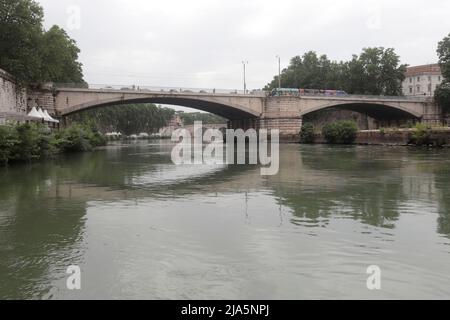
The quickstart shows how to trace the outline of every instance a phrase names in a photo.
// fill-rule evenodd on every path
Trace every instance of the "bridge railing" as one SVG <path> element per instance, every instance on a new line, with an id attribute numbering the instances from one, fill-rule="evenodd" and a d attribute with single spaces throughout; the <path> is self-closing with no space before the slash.
<path id="1" fill-rule="evenodd" d="M 60 89 L 64 88 L 71 89 L 81 89 L 104 90 L 117 90 L 131 92 L 129 91 L 141 92 L 139 93 L 145 92 L 172 93 L 184 93 L 207 94 L 228 94 L 251 95 L 266 95 L 266 92 L 261 90 L 247 90 L 247 91 L 235 89 L 206 88 L 196 88 L 174 87 L 163 87 L 149 86 L 127 85 L 119 85 L 97 84 L 87 84 L 65 83 L 53 83 L 53 88 Z"/>
<path id="2" fill-rule="evenodd" d="M 136 85 L 119 85 L 97 84 L 64 83 L 52 83 L 53 88 L 61 89 L 62 88 L 76 89 L 109 90 L 116 90 L 129 92 L 150 93 L 163 93 L 174 94 L 178 93 L 193 94 L 223 94 L 246 95 L 251 95 L 261 97 L 269 96 L 272 94 L 268 91 L 260 90 L 246 90 L 248 91 L 233 89 L 207 88 L 195 88 L 173 87 L 140 86 Z M 336 99 L 356 99 L 379 100 L 393 100 L 416 101 L 432 101 L 434 97 L 426 96 L 396 96 L 374 95 L 359 95 L 353 94 L 333 95 L 329 95 L 322 93 L 301 93 L 293 93 L 283 94 L 280 96 L 309 97 L 320 97 Z"/>
<path id="3" fill-rule="evenodd" d="M 428 96 L 395 96 L 375 95 L 365 95 L 347 94 L 349 95 L 340 96 L 336 96 L 336 98 L 349 98 L 362 99 L 366 99 L 370 100 L 370 99 L 391 100 L 400 100 L 421 101 L 426 101 L 432 99 L 432 97 Z"/>
<path id="4" fill-rule="evenodd" d="M 266 92 L 267 95 L 273 97 L 280 97 L 284 96 L 297 97 L 299 98 L 304 97 L 314 97 L 336 99 L 355 99 L 378 100 L 395 100 L 418 101 L 428 101 L 433 100 L 433 97 L 427 96 L 397 96 L 375 95 L 371 95 L 349 94 L 337 94 L 315 93 L 308 93 L 292 92 L 288 92 L 284 94 L 280 94 L 272 95 L 271 92 Z"/>

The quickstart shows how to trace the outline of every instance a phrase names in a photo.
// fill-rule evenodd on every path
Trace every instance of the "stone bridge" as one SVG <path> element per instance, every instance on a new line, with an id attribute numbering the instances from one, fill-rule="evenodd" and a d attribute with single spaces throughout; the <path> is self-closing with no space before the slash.
<path id="1" fill-rule="evenodd" d="M 128 88 L 119 90 L 111 89 L 61 88 L 55 88 L 35 93 L 29 99 L 34 99 L 36 104 L 47 109 L 56 116 L 62 118 L 71 114 L 92 108 L 123 104 L 138 103 L 151 103 L 184 106 L 216 114 L 229 120 L 229 128 L 256 128 L 279 129 L 282 137 L 298 136 L 303 117 L 314 112 L 330 108 L 337 108 L 359 112 L 380 121 L 402 119 L 430 122 L 440 122 L 440 109 L 430 100 L 422 97 L 410 98 L 405 97 L 361 96 L 352 95 L 340 96 L 269 96 L 265 91 L 256 91 L 249 93 L 206 91 L 179 90 L 133 89 Z"/>

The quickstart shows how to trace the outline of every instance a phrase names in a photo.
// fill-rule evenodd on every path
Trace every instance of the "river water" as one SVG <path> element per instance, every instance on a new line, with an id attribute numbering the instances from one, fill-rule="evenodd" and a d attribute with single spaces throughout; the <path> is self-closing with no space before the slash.
<path id="1" fill-rule="evenodd" d="M 401 147 L 329 146 L 304 146 L 289 144 L 280 146 L 280 173 L 275 176 L 261 176 L 259 166 L 175 166 L 170 161 L 171 144 L 167 140 L 124 145 L 116 144 L 92 153 L 69 155 L 47 162 L 0 169 L 0 298 L 72 299 L 337 299 L 450 298 L 450 150 L 426 150 Z M 72 265 L 81 267 L 81 290 L 68 290 L 66 269 Z M 381 290 L 367 289 L 367 268 L 375 264 L 381 271 Z"/>

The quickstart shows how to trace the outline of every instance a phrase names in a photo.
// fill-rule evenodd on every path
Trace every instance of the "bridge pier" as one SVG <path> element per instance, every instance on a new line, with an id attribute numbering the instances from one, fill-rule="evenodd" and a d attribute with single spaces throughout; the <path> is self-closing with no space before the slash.
<path id="1" fill-rule="evenodd" d="M 250 129 L 254 129 L 258 131 L 260 129 L 267 129 L 270 134 L 270 130 L 279 130 L 280 137 L 280 141 L 287 142 L 295 142 L 299 141 L 299 137 L 302 124 L 302 117 L 298 117 L 294 118 L 260 118 L 242 119 L 232 120 L 228 121 L 228 129 L 243 129 L 244 131 Z"/>

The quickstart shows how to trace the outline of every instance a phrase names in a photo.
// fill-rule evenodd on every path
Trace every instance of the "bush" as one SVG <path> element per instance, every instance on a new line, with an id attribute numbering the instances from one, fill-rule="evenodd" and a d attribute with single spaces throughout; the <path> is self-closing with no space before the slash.
<path id="1" fill-rule="evenodd" d="M 425 146 L 442 147 L 446 143 L 446 139 L 444 137 L 437 135 L 433 136 L 431 127 L 420 123 L 415 126 L 413 133 L 410 136 L 409 144 L 412 144 L 416 146 Z"/>
<path id="2" fill-rule="evenodd" d="M 14 127 L 1 125 L 0 128 L 0 165 L 5 165 L 11 160 L 13 151 L 15 145 L 19 143 L 17 132 Z"/>
<path id="3" fill-rule="evenodd" d="M 355 140 L 358 129 L 356 123 L 353 121 L 339 121 L 331 123 L 324 126 L 322 130 L 322 133 L 327 143 L 334 144 L 352 144 Z"/>
<path id="4" fill-rule="evenodd" d="M 315 136 L 314 135 L 314 128 L 313 124 L 309 123 L 307 123 L 302 126 L 300 134 L 300 139 L 301 143 L 314 143 Z"/>
<path id="5" fill-rule="evenodd" d="M 58 138 L 58 147 L 64 152 L 81 152 L 88 151 L 92 150 L 93 146 L 91 144 L 89 139 L 88 134 L 82 126 L 78 125 L 74 125 L 59 133 Z"/>
<path id="6" fill-rule="evenodd" d="M 95 147 L 106 145 L 107 141 L 106 137 L 100 133 L 96 130 L 94 130 L 88 126 L 78 125 L 80 124 L 75 124 L 68 128 L 59 132 L 57 136 L 58 146 L 63 152 L 78 152 L 91 151 Z"/>
<path id="7" fill-rule="evenodd" d="M 0 125 L 0 165 L 5 165 L 11 162 L 28 161 L 37 160 L 50 157 L 58 152 L 71 152 L 90 151 L 93 147 L 101 146 L 106 144 L 106 139 L 100 132 L 79 125 L 75 125 L 52 134 L 50 129 L 40 124 L 21 124 L 19 125 Z"/>

